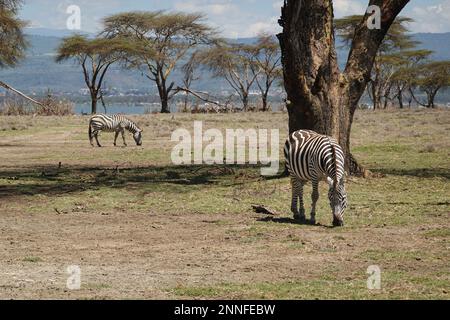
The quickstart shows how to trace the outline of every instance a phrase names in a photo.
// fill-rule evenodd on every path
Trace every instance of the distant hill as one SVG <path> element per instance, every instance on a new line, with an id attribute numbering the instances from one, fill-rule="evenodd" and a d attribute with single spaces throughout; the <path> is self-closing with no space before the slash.
<path id="1" fill-rule="evenodd" d="M 35 36 L 52 37 L 62 38 L 65 37 L 78 33 L 90 35 L 94 35 L 93 34 L 88 32 L 82 31 L 79 32 L 66 29 L 59 29 L 39 28 L 25 28 L 24 32 L 29 35 Z"/>
<path id="2" fill-rule="evenodd" d="M 414 34 L 414 40 L 418 41 L 422 44 L 419 45 L 420 48 L 434 51 L 432 58 L 435 60 L 450 60 L 450 32 L 446 33 L 420 33 Z"/>
<path id="3" fill-rule="evenodd" d="M 54 61 L 56 49 L 63 37 L 74 33 L 70 31 L 39 28 L 30 28 L 26 30 L 31 45 L 27 53 L 27 57 L 17 68 L 0 70 L 0 79 L 26 92 L 44 92 L 49 88 L 56 92 L 76 92 L 85 87 L 80 68 L 71 62 L 67 62 L 59 64 Z M 149 93 L 157 93 L 154 84 L 141 75 L 138 71 L 125 71 L 116 66 L 111 69 L 106 83 L 107 87 L 114 87 L 122 91 L 133 89 L 144 90 Z M 421 42 L 420 47 L 435 51 L 432 58 L 436 60 L 450 60 L 450 33 L 435 34 L 431 33 L 419 33 L 413 35 L 414 39 Z M 220 79 L 213 79 L 208 72 L 202 72 L 202 77 L 195 85 L 197 89 L 218 92 L 228 88 L 227 83 Z M 340 68 L 344 68 L 348 53 L 347 50 L 341 48 L 338 42 L 338 57 Z M 255 37 L 235 40 L 240 43 L 254 43 Z M 179 79 L 182 75 L 178 71 L 173 74 L 173 79 Z"/>

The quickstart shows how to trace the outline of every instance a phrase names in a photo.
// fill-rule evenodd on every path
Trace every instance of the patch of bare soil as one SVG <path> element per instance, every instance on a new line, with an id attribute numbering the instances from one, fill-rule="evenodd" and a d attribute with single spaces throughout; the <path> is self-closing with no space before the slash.
<path id="1" fill-rule="evenodd" d="M 396 228 L 384 228 L 343 232 L 319 226 L 300 226 L 287 223 L 274 226 L 274 222 L 267 222 L 271 228 L 266 228 L 266 223 L 258 221 L 260 217 L 255 214 L 235 215 L 213 216 L 197 214 L 183 215 L 120 212 L 98 213 L 75 212 L 65 213 L 56 212 L 42 215 L 10 211 L 2 214 L 0 244 L 2 248 L 0 252 L 0 299 L 21 298 L 113 298 L 173 298 L 170 288 L 181 286 L 208 286 L 224 283 L 252 283 L 320 279 L 330 270 L 337 270 L 344 277 L 352 277 L 355 272 L 362 274 L 370 261 L 360 258 L 360 254 L 370 248 L 381 250 L 407 250 L 417 248 L 418 236 L 413 231 Z M 82 285 L 80 290 L 67 290 L 66 283 L 68 278 L 67 269 L 70 265 L 80 265 Z M 417 266 L 405 264 L 405 268 L 419 268 L 424 262 L 417 261 Z M 301 249 L 288 245 L 294 239 Z M 404 241 L 406 235 L 411 241 Z"/>

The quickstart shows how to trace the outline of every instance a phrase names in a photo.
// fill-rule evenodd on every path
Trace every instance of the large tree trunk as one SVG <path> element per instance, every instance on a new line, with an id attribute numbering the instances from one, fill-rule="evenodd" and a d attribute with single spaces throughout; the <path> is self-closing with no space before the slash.
<path id="1" fill-rule="evenodd" d="M 378 93 L 376 80 L 371 82 L 369 87 L 371 88 L 372 93 L 373 111 L 381 109 L 381 101 L 380 97 Z"/>
<path id="2" fill-rule="evenodd" d="M 98 102 L 97 99 L 92 99 L 91 104 L 91 114 L 93 115 L 97 114 L 97 106 Z"/>
<path id="3" fill-rule="evenodd" d="M 350 135 L 354 112 L 370 78 L 372 68 L 379 46 L 391 24 L 408 0 L 371 0 L 370 5 L 378 5 L 381 9 L 381 29 L 370 30 L 368 26 L 369 13 L 365 16 L 356 30 L 345 71 L 341 73 L 338 68 L 334 39 L 333 16 L 332 0 L 285 0 L 280 21 L 284 31 L 278 35 L 282 52 L 282 58 L 286 91 L 288 96 L 287 106 L 289 115 L 289 131 L 293 132 L 300 129 L 309 129 L 335 137 L 343 148 L 346 155 L 346 166 L 348 171 L 353 174 L 364 174 L 365 170 L 358 164 L 350 152 Z"/>
<path id="4" fill-rule="evenodd" d="M 160 82 L 157 82 L 157 86 L 160 98 L 161 104 L 161 113 L 170 113 L 169 104 L 168 91 L 165 84 L 165 81 Z"/>
<path id="5" fill-rule="evenodd" d="M 97 113 L 98 95 L 96 90 L 91 89 L 91 114 L 97 114 Z"/>
<path id="6" fill-rule="evenodd" d="M 161 113 L 170 113 L 169 104 L 168 99 L 166 95 L 165 94 L 162 98 L 161 96 Z"/>
<path id="7" fill-rule="evenodd" d="M 435 108 L 435 98 L 439 89 L 434 90 L 433 88 L 431 91 L 427 93 L 428 98 L 428 102 L 427 107 L 430 108 Z"/>
<path id="8" fill-rule="evenodd" d="M 244 92 L 243 91 L 242 95 L 243 111 L 247 111 L 248 110 L 249 100 L 248 93 Z"/>
<path id="9" fill-rule="evenodd" d="M 398 88 L 397 99 L 398 99 L 399 107 L 400 109 L 404 109 L 403 98 L 403 89 Z"/>
<path id="10" fill-rule="evenodd" d="M 268 91 L 264 91 L 266 92 L 262 92 L 262 111 L 264 112 L 268 111 Z"/>

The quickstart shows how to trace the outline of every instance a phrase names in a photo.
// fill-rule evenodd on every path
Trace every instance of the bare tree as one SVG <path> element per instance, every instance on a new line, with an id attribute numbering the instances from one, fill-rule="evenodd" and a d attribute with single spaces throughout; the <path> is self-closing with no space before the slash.
<path id="1" fill-rule="evenodd" d="M 300 129 L 309 129 L 335 137 L 343 148 L 346 154 L 346 162 L 347 170 L 355 174 L 364 174 L 365 170 L 360 166 L 350 153 L 350 134 L 355 110 L 371 76 L 372 68 L 379 48 L 388 30 L 398 14 L 409 1 L 405 0 L 370 0 L 369 5 L 375 5 L 380 9 L 381 17 L 381 25 L 380 29 L 368 27 L 373 17 L 371 12 L 366 13 L 359 23 L 354 33 L 351 47 L 345 70 L 341 73 L 338 67 L 335 46 L 335 36 L 333 20 L 333 5 L 332 0 L 285 0 L 280 21 L 284 31 L 278 35 L 281 47 L 285 86 L 288 97 L 289 128 L 290 132 Z"/>
<path id="2" fill-rule="evenodd" d="M 135 12 L 123 13 L 107 17 L 104 21 L 105 28 L 103 33 L 110 37 L 125 37 L 135 42 L 134 49 L 126 58 L 128 66 L 142 71 L 148 79 L 156 83 L 161 102 L 161 113 L 169 113 L 169 102 L 177 92 L 175 83 L 168 79 L 179 62 L 183 58 L 197 45 L 211 42 L 215 34 L 213 29 L 206 25 L 202 14 L 171 13 L 157 11 L 155 12 Z"/>

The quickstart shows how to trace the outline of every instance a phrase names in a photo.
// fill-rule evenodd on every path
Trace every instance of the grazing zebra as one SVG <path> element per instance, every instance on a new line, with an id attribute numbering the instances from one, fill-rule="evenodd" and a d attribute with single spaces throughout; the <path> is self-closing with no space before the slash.
<path id="1" fill-rule="evenodd" d="M 295 219 L 306 221 L 303 199 L 303 186 L 308 181 L 312 181 L 313 190 L 312 197 L 311 223 L 315 225 L 316 206 L 319 196 L 318 186 L 320 180 L 327 179 L 330 186 L 328 195 L 333 215 L 333 226 L 343 226 L 343 213 L 347 206 L 347 197 L 344 184 L 344 154 L 341 148 L 335 139 L 309 130 L 300 130 L 291 134 L 287 140 L 285 145 L 284 152 L 286 160 L 286 165 L 291 177 L 292 191 L 292 199 L 291 208 Z M 300 203 L 300 209 L 298 209 L 298 199 Z"/>
<path id="2" fill-rule="evenodd" d="M 138 146 L 142 146 L 142 130 L 132 121 L 121 115 L 95 115 L 90 119 L 89 128 L 89 141 L 94 148 L 93 139 L 94 137 L 96 141 L 99 148 L 101 146 L 98 139 L 98 135 L 100 131 L 115 132 L 114 146 L 116 146 L 117 139 L 119 134 L 123 135 L 122 136 L 124 145 L 127 146 L 125 139 L 125 129 L 132 133 L 135 141 Z"/>

